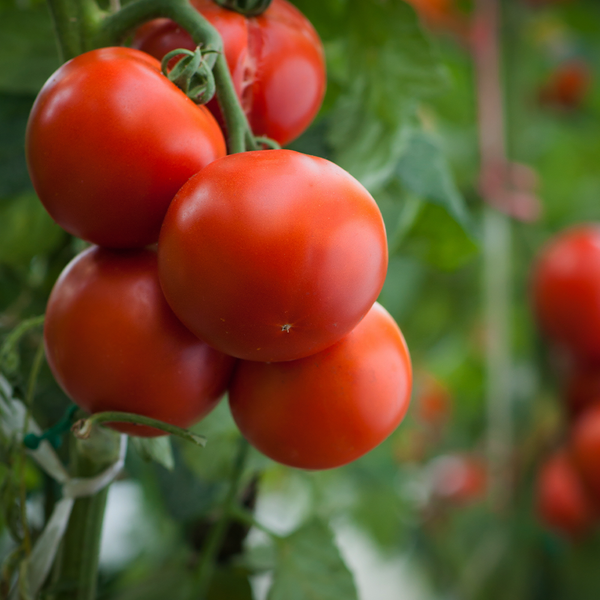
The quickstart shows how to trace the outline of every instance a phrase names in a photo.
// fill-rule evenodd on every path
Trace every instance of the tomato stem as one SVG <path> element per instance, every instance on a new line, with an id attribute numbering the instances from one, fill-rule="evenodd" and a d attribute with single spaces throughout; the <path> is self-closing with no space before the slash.
<path id="1" fill-rule="evenodd" d="M 82 419 L 78 421 L 73 425 L 72 430 L 75 436 L 80 439 L 87 439 L 89 436 L 94 424 L 109 423 L 113 422 L 126 423 L 151 427 L 179 437 L 187 441 L 190 441 L 200 446 L 206 446 L 206 438 L 190 431 L 159 420 L 137 414 L 114 411 L 108 411 L 97 413 L 86 419 Z"/>
<path id="2" fill-rule="evenodd" d="M 223 52 L 223 44 L 219 33 L 206 19 L 185 0 L 138 0 L 127 5 L 116 13 L 106 16 L 95 37 L 95 46 L 99 47 L 120 44 L 134 29 L 153 18 L 166 17 L 174 21 L 189 33 L 196 44 L 201 47 L 208 65 L 213 70 L 217 91 L 217 98 L 225 119 L 228 136 L 229 154 L 257 148 L 246 117 L 235 91 Z"/>
<path id="3" fill-rule="evenodd" d="M 249 444 L 242 436 L 239 441 L 238 450 L 231 475 L 229 489 L 222 506 L 222 512 L 220 518 L 210 531 L 200 561 L 196 575 L 196 583 L 194 587 L 192 596 L 194 600 L 204 600 L 206 596 L 214 570 L 215 560 L 224 540 L 228 525 L 235 512 L 237 498 L 242 477 L 249 452 Z"/>

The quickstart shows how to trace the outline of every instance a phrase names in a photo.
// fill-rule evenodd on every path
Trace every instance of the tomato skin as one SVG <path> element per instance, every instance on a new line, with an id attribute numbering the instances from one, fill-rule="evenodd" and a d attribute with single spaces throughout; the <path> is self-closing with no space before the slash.
<path id="1" fill-rule="evenodd" d="M 334 468 L 355 460 L 375 447 L 391 434 L 403 419 L 409 404 L 412 381 L 410 356 L 400 329 L 385 309 L 376 303 L 356 328 L 336 344 L 319 353 L 300 360 L 278 363 L 238 362 L 229 390 L 229 398 L 232 415 L 243 436 L 256 448 L 277 462 L 294 467 L 312 470 Z"/>
<path id="2" fill-rule="evenodd" d="M 551 456 L 541 467 L 536 484 L 536 510 L 541 521 L 550 528 L 559 531 L 564 535 L 571 538 L 580 536 L 592 527 L 596 519 L 595 510 L 566 451 L 560 450 Z"/>
<path id="3" fill-rule="evenodd" d="M 590 224 L 572 228 L 558 235 L 542 250 L 533 271 L 532 290 L 534 309 L 541 329 L 556 345 L 574 356 L 577 363 L 593 365 L 600 364 L 600 227 Z"/>
<path id="4" fill-rule="evenodd" d="M 191 4 L 218 30 L 223 39 L 225 55 L 235 88 L 255 135 L 267 136 L 284 145 L 296 138 L 307 128 L 317 114 L 325 93 L 326 79 L 323 47 L 316 31 L 299 10 L 285 0 L 274 0 L 262 15 L 248 18 L 236 12 L 220 7 L 212 0 L 192 0 Z M 133 46 L 159 59 L 175 48 L 195 49 L 195 45 L 190 35 L 169 19 L 158 19 L 141 27 L 134 37 Z M 208 106 L 221 122 L 218 105 L 214 99 Z"/>
<path id="5" fill-rule="evenodd" d="M 573 425 L 571 432 L 571 451 L 574 462 L 580 475 L 596 501 L 600 504 L 600 403 L 596 403 L 581 414 Z"/>
<path id="6" fill-rule="evenodd" d="M 56 380 L 68 396 L 82 408 L 91 413 L 114 410 L 139 414 L 165 421 L 177 426 L 188 427 L 210 412 L 224 393 L 233 368 L 234 359 L 217 352 L 191 334 L 176 318 L 166 303 L 158 281 L 156 252 L 147 249 L 118 251 L 92 247 L 74 258 L 57 280 L 49 299 L 46 315 L 44 334 L 47 359 Z M 163 435 L 162 431 L 143 426 L 114 424 L 115 429 L 132 435 L 145 436 Z"/>
<path id="7" fill-rule="evenodd" d="M 564 397 L 567 408 L 571 417 L 576 417 L 583 413 L 587 408 L 597 402 L 600 402 L 600 371 L 597 369 L 588 369 L 580 367 L 576 365 L 568 376 L 564 392 Z"/>
<path id="8" fill-rule="evenodd" d="M 387 242 L 381 214 L 374 200 L 361 184 L 334 163 L 288 150 L 267 150 L 230 155 L 211 164 L 185 184 L 172 202 L 164 222 L 159 241 L 159 275 L 166 298 L 178 318 L 197 336 L 224 353 L 248 360 L 271 361 L 293 360 L 316 353 L 336 342 L 353 328 L 369 310 L 381 290 L 387 269 Z"/>
<path id="9" fill-rule="evenodd" d="M 183 183 L 210 162 L 226 153 L 225 141 L 218 125 L 207 109 L 198 107 L 160 73 L 160 64 L 148 55 L 128 48 L 104 48 L 80 55 L 60 67 L 42 88 L 31 111 L 26 134 L 26 151 L 29 170 L 34 187 L 43 204 L 57 223 L 72 234 L 102 246 L 118 248 L 140 247 L 156 242 L 162 221 L 171 200 Z"/>

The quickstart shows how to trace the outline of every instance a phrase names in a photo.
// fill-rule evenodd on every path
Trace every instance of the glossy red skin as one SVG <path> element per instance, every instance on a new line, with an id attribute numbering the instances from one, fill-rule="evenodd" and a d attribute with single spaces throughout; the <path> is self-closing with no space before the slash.
<path id="1" fill-rule="evenodd" d="M 31 111 L 26 134 L 26 153 L 31 179 L 41 201 L 56 222 L 70 233 L 99 245 L 117 248 L 140 247 L 156 242 L 168 205 L 182 184 L 206 165 L 226 153 L 225 141 L 218 125 L 207 109 L 198 107 L 160 73 L 160 64 L 145 53 L 127 48 L 105 48 L 80 55 L 59 68 L 43 87 Z"/>
<path id="2" fill-rule="evenodd" d="M 212 410 L 224 394 L 235 360 L 214 350 L 191 334 L 175 317 L 165 300 L 158 281 L 156 252 L 147 249 L 118 251 L 92 247 L 76 257 L 65 269 L 54 286 L 47 307 L 44 335 L 47 359 L 56 380 L 68 396 L 79 406 L 90 413 L 115 410 L 148 416 L 182 427 L 188 427 L 198 421 Z M 145 436 L 163 435 L 162 431 L 143 426 L 114 424 L 115 429 L 132 435 Z"/>
<path id="3" fill-rule="evenodd" d="M 248 360 L 271 361 L 293 360 L 319 352 L 337 341 L 354 327 L 369 310 L 381 290 L 387 269 L 387 243 L 381 213 L 369 193 L 349 174 L 331 162 L 288 150 L 269 150 L 234 154 L 214 162 L 184 185 L 169 208 L 159 239 L 159 274 L 164 293 L 175 314 L 197 336 L 224 353 Z"/>
<path id="4" fill-rule="evenodd" d="M 323 47 L 317 33 L 309 22 L 295 7 L 285 0 L 274 0 L 261 16 L 248 18 L 219 6 L 212 0 L 192 0 L 191 4 L 211 22 L 222 36 L 226 58 L 236 91 L 241 100 L 253 131 L 256 135 L 269 137 L 284 145 L 296 138 L 307 128 L 317 114 L 325 94 L 326 78 Z M 159 19 L 142 26 L 137 32 L 131 45 L 159 59 L 174 49 L 183 48 L 192 50 L 196 47 L 190 35 L 169 19 Z M 214 99 L 208 106 L 219 119 L 218 103 Z"/>
<path id="5" fill-rule="evenodd" d="M 293 467 L 314 470 L 335 468 L 355 460 L 375 447 L 391 434 L 403 419 L 409 404 L 412 381 L 412 373 L 409 352 L 401 332 L 392 317 L 376 303 L 354 330 L 336 344 L 320 353 L 300 360 L 281 363 L 238 362 L 229 391 L 229 398 L 232 415 L 243 436 L 256 448 L 275 461 Z"/>
<path id="6" fill-rule="evenodd" d="M 549 458 L 542 466 L 536 484 L 536 508 L 538 516 L 545 525 L 571 538 L 580 536 L 592 527 L 596 519 L 594 507 L 571 461 L 563 449 Z"/>
<path id="7" fill-rule="evenodd" d="M 571 454 L 575 465 L 588 490 L 593 494 L 596 503 L 600 506 L 600 403 L 596 403 L 584 411 L 573 425 L 571 432 Z"/>
<path id="8" fill-rule="evenodd" d="M 533 269 L 532 286 L 534 308 L 537 319 L 542 330 L 558 347 L 571 353 L 579 363 L 591 365 L 600 364 L 600 228 L 595 225 L 582 225 L 568 230 L 554 238 L 542 251 Z"/>

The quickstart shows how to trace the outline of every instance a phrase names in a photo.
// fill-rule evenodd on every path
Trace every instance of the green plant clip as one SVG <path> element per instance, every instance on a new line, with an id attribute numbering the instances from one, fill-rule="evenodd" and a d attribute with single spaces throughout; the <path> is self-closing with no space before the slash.
<path id="1" fill-rule="evenodd" d="M 23 443 L 25 447 L 31 450 L 37 450 L 42 441 L 47 440 L 56 450 L 62 445 L 62 437 L 64 433 L 70 430 L 77 407 L 76 405 L 71 405 L 67 410 L 64 415 L 56 424 L 39 435 L 32 433 L 27 434 L 23 439 Z"/>

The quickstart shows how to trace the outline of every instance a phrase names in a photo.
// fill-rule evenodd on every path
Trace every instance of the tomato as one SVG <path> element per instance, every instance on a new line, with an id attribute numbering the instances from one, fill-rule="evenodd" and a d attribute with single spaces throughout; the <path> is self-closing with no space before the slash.
<path id="1" fill-rule="evenodd" d="M 223 39 L 225 56 L 230 70 L 235 88 L 255 135 L 270 137 L 283 145 L 298 137 L 308 126 L 317 114 L 325 93 L 326 79 L 323 47 L 316 32 L 308 20 L 292 5 L 285 0 L 274 0 L 261 16 L 248 18 L 236 12 L 221 7 L 212 0 L 192 0 L 191 4 L 218 30 Z M 169 19 L 158 19 L 141 27 L 134 37 L 133 46 L 159 59 L 174 49 L 183 48 L 193 50 L 196 46 L 189 34 Z M 215 115 L 220 115 L 217 102 L 213 100 L 208 106 Z"/>
<path id="2" fill-rule="evenodd" d="M 487 471 L 483 462 L 475 456 L 464 454 L 457 454 L 453 455 L 444 455 L 436 458 L 429 467 L 431 478 L 432 493 L 435 497 L 454 504 L 463 505 L 482 499 L 485 495 L 487 487 Z"/>
<path id="3" fill-rule="evenodd" d="M 565 62 L 557 67 L 552 73 L 550 77 L 540 90 L 539 94 L 540 104 L 564 110 L 575 110 L 580 108 L 590 87 L 591 81 L 591 71 L 588 65 L 584 62 L 580 60 L 571 60 Z"/>
<path id="4" fill-rule="evenodd" d="M 569 375 L 566 384 L 564 392 L 564 398 L 570 415 L 575 417 L 579 415 L 588 407 L 596 402 L 600 402 L 600 370 L 596 369 L 588 369 L 576 366 Z"/>
<path id="5" fill-rule="evenodd" d="M 351 175 L 327 160 L 287 150 L 270 150 L 235 154 L 215 161 L 187 182 L 174 199 L 165 218 L 159 241 L 159 274 L 164 293 L 175 314 L 197 336 L 224 353 L 247 360 L 276 361 L 297 359 L 317 352 L 334 343 L 351 330 L 369 310 L 381 290 L 387 269 L 387 242 L 381 213 L 372 197 Z"/>
<path id="6" fill-rule="evenodd" d="M 596 500 L 600 503 L 600 403 L 596 403 L 581 414 L 573 425 L 571 431 L 570 441 L 572 456 L 579 473 Z"/>
<path id="7" fill-rule="evenodd" d="M 57 281 L 49 298 L 44 330 L 47 359 L 56 380 L 68 396 L 83 409 L 91 413 L 113 410 L 140 414 L 183 427 L 192 425 L 212 410 L 225 391 L 235 360 L 218 352 L 191 334 L 176 318 L 166 303 L 158 281 L 156 252 L 146 249 L 118 251 L 92 247 L 76 257 L 65 269 Z M 114 428 L 126 433 L 142 436 L 162 435 L 161 431 L 143 426 L 115 424 Z"/>
<path id="8" fill-rule="evenodd" d="M 420 375 L 416 407 L 416 416 L 419 421 L 435 428 L 442 427 L 449 418 L 452 406 L 452 397 L 449 391 L 443 384 L 430 374 L 425 372 Z"/>
<path id="9" fill-rule="evenodd" d="M 300 360 L 277 363 L 239 361 L 228 392 L 232 415 L 243 436 L 256 448 L 275 461 L 291 466 L 306 469 L 325 469 L 337 467 L 355 460 L 375 447 L 394 431 L 405 415 L 410 399 L 412 375 L 409 353 L 400 329 L 384 308 L 376 303 L 355 329 L 336 344 L 319 353 Z"/>
<path id="10" fill-rule="evenodd" d="M 216 122 L 207 109 L 198 107 L 161 73 L 159 63 L 144 53 L 126 48 L 105 48 L 80 55 L 59 68 L 43 87 L 33 106 L 27 127 L 26 144 L 27 161 L 32 182 L 42 202 L 55 221 L 70 233 L 97 244 L 110 247 L 139 247 L 156 242 L 163 217 L 172 198 L 184 182 L 210 162 L 226 153 L 224 138 Z"/>
<path id="11" fill-rule="evenodd" d="M 533 302 L 536 315 L 541 329 L 556 345 L 572 354 L 578 362 L 595 364 L 600 363 L 600 227 L 590 224 L 575 227 L 564 232 L 552 240 L 542 251 L 534 267 L 532 281 Z"/>
<path id="12" fill-rule="evenodd" d="M 455 0 L 405 0 L 414 7 L 417 12 L 426 25 L 433 30 L 451 32 L 458 36 L 466 39 L 468 34 L 468 20 L 457 8 Z"/>
<path id="13" fill-rule="evenodd" d="M 553 455 L 543 464 L 536 482 L 536 509 L 539 517 L 544 524 L 551 528 L 560 532 L 568 537 L 575 537 L 581 535 L 592 527 L 596 519 L 595 510 L 567 454 L 563 449 Z"/>

